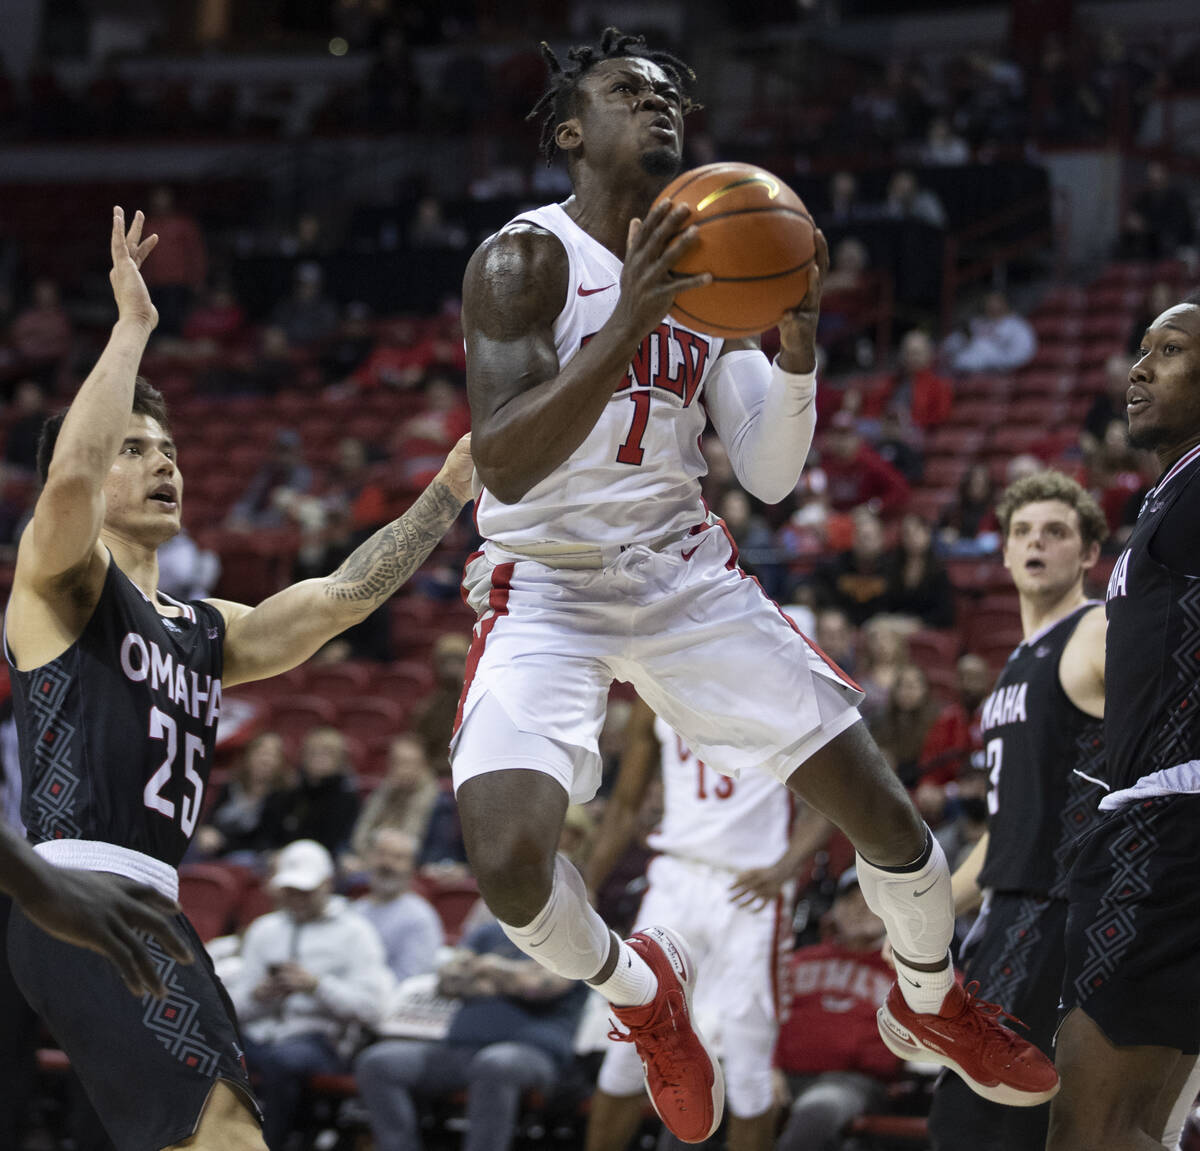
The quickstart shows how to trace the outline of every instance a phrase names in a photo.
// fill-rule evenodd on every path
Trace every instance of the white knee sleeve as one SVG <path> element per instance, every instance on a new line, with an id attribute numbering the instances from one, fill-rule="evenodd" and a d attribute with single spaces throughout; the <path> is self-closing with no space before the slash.
<path id="1" fill-rule="evenodd" d="M 551 893 L 547 903 L 528 925 L 517 927 L 502 923 L 501 927 L 510 940 L 524 953 L 551 972 L 567 979 L 587 980 L 597 975 L 608 957 L 612 939 L 609 929 L 588 902 L 585 884 L 577 869 L 560 853 L 556 858 L 555 872 Z"/>
<path id="2" fill-rule="evenodd" d="M 875 866 L 859 855 L 857 859 L 857 877 L 868 906 L 883 920 L 890 941 L 897 955 L 912 962 L 926 964 L 939 962 L 946 957 L 953 935 L 955 918 L 950 871 L 942 846 L 928 831 L 929 845 L 926 855 L 909 869 L 891 869 Z"/>

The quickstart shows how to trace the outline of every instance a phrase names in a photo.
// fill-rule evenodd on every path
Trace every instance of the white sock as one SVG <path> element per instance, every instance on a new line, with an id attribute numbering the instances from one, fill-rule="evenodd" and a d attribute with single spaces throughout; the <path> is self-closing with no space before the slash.
<path id="1" fill-rule="evenodd" d="M 954 982 L 954 972 L 949 960 L 949 947 L 954 931 L 954 908 L 949 867 L 942 847 L 927 829 L 927 846 L 921 857 L 909 865 L 898 868 L 879 867 L 857 856 L 857 876 L 868 906 L 882 919 L 894 952 L 899 985 L 908 1006 L 918 1013 L 937 1013 Z M 935 971 L 918 970 L 912 964 L 932 964 L 943 962 L 945 967 Z"/>
<path id="2" fill-rule="evenodd" d="M 611 932 L 588 902 L 585 884 L 577 869 L 562 855 L 558 853 L 550 897 L 545 905 L 529 924 L 519 927 L 501 923 L 502 930 L 519 949 L 546 969 L 567 979 L 583 980 L 596 975 L 609 956 Z"/>
<path id="3" fill-rule="evenodd" d="M 648 1004 L 654 998 L 658 987 L 657 978 L 643 959 L 626 943 L 612 936 L 618 948 L 617 963 L 612 973 L 606 980 L 589 984 L 615 1006 L 631 1006 Z"/>

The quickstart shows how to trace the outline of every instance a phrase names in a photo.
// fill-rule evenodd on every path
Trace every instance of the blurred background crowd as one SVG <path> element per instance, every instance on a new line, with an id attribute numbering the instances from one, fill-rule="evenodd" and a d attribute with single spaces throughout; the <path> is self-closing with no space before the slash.
<path id="1" fill-rule="evenodd" d="M 161 317 L 141 371 L 166 394 L 180 451 L 186 532 L 162 549 L 162 587 L 173 595 L 257 601 L 292 579 L 326 571 L 414 499 L 468 423 L 458 291 L 469 251 L 521 208 L 567 195 L 565 171 L 536 157 L 536 130 L 523 120 L 544 85 L 539 38 L 561 50 L 616 22 L 689 61 L 704 108 L 688 120 L 687 166 L 723 159 L 759 162 L 792 183 L 826 232 L 834 257 L 822 307 L 819 435 L 799 485 L 780 505 L 764 507 L 738 487 L 720 443 L 707 437 L 705 497 L 736 537 L 744 566 L 866 691 L 865 718 L 954 861 L 976 841 L 987 820 L 977 712 L 1021 630 L 992 506 L 1007 482 L 1053 465 L 1097 494 L 1113 535 L 1094 579 L 1099 593 L 1157 466 L 1126 441 L 1123 390 L 1145 324 L 1196 284 L 1200 151 L 1200 36 L 1187 0 L 1012 0 L 969 9 L 932 0 L 707 0 L 636 8 L 594 0 L 492 0 L 151 3 L 147 0 L 8 0 L 0 65 L 0 590 L 36 493 L 35 452 L 41 421 L 70 398 L 102 345 L 114 315 L 105 274 L 109 207 L 143 208 L 161 243 L 144 270 Z M 204 818 L 183 873 L 184 904 L 222 959 L 236 999 L 279 916 L 340 921 L 327 902 L 356 898 L 378 930 L 359 998 L 326 1032 L 329 1075 L 302 1090 L 267 1050 L 290 1031 L 251 1024 L 261 1079 L 287 1123 L 270 1133 L 272 1148 L 365 1146 L 364 1104 L 348 1060 L 369 1034 L 443 1035 L 447 1000 L 502 998 L 546 1015 L 544 1088 L 514 1096 L 510 1141 L 573 1146 L 596 1060 L 585 1007 L 573 989 L 543 987 L 502 949 L 475 896 L 449 785 L 447 750 L 473 624 L 457 593 L 462 563 L 478 541 L 468 512 L 397 599 L 289 676 L 230 692 Z M 47 1037 L 26 1019 L 0 1124 L 0 1146 L 104 1148 Z M 799 947 L 837 936 L 838 879 L 853 853 L 835 836 L 802 876 L 793 934 Z M 911 1113 L 916 1126 L 848 1135 L 848 1146 L 921 1146 L 922 1090 L 890 1067 L 869 1069 L 890 1085 L 881 1109 Z M 601 909 L 618 928 L 634 916 L 648 853 L 642 841 L 600 893 Z M 428 1146 L 457 1146 L 462 1100 L 424 1102 L 419 1121 Z M 571 812 L 564 850 L 582 862 L 606 799 Z M 387 1031 L 371 980 L 420 981 Z M 275 906 L 269 876 L 286 865 L 312 893 L 311 906 Z M 16 820 L 16 759 L 0 728 L 0 814 Z M 615 687 L 605 737 L 606 765 L 616 767 L 630 694 Z M 281 1014 L 304 980 L 275 973 Z M 444 945 L 463 941 L 455 963 L 434 977 Z M 641 839 L 658 818 L 652 793 Z"/>

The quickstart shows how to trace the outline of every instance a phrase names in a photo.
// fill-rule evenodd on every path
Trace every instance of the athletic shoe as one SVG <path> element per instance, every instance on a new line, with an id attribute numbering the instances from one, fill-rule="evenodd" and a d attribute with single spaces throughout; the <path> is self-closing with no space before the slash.
<path id="1" fill-rule="evenodd" d="M 954 1070 L 975 1093 L 993 1102 L 1013 1106 L 1035 1106 L 1051 1099 L 1059 1090 L 1059 1079 L 1053 1064 L 1039 1049 L 999 1022 L 1000 1016 L 1021 1023 L 997 1005 L 975 998 L 980 983 L 973 981 L 964 988 L 956 984 L 949 990 L 938 1014 L 916 1013 L 909 1007 L 898 984 L 894 984 L 884 1005 L 877 1012 L 878 1028 L 885 1044 L 899 1057 L 913 1061 L 932 1061 Z"/>
<path id="2" fill-rule="evenodd" d="M 692 1022 L 691 1013 L 695 968 L 685 942 L 678 934 L 661 927 L 651 927 L 634 934 L 626 943 L 647 962 L 659 982 L 655 998 L 647 1005 L 612 1007 L 616 1020 L 626 1031 L 615 1028 L 608 1033 L 611 1040 L 633 1043 L 642 1062 L 647 1091 L 659 1118 L 674 1136 L 685 1143 L 703 1142 L 720 1126 L 724 1103 L 724 1084 L 721 1066 Z"/>

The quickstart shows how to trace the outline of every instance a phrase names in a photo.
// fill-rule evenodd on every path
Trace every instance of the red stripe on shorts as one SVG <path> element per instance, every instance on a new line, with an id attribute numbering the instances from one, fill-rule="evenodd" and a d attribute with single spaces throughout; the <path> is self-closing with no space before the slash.
<path id="1" fill-rule="evenodd" d="M 862 691 L 861 687 L 849 676 L 814 642 L 800 630 L 778 603 L 767 594 L 756 577 L 737 567 L 738 552 L 736 544 L 723 520 L 717 520 L 731 547 L 731 556 L 725 565 L 727 570 L 736 571 L 741 578 L 751 580 L 768 602 L 772 604 L 787 623 L 816 653 L 841 681 L 858 691 Z"/>
<path id="2" fill-rule="evenodd" d="M 511 581 L 515 564 L 510 561 L 493 568 L 487 609 L 490 613 L 478 623 L 474 632 L 466 663 L 464 683 L 456 714 L 453 730 L 456 734 L 462 722 L 465 702 L 488 638 L 498 619 L 508 614 L 508 603 L 511 587 Z"/>

